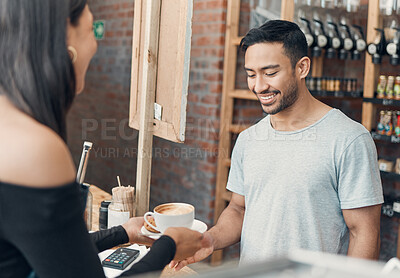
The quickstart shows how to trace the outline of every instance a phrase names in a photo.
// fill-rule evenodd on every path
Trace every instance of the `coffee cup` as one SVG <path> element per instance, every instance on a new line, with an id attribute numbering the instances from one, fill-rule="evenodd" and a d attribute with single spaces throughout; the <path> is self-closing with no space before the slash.
<path id="1" fill-rule="evenodd" d="M 162 233 L 169 227 L 183 227 L 190 228 L 193 226 L 195 211 L 194 207 L 192 205 L 184 203 L 165 203 L 167 204 L 162 204 L 154 208 L 154 212 L 145 212 L 144 219 L 149 226 L 158 231 Z M 156 226 L 152 225 L 147 218 L 149 216 L 153 216 Z"/>

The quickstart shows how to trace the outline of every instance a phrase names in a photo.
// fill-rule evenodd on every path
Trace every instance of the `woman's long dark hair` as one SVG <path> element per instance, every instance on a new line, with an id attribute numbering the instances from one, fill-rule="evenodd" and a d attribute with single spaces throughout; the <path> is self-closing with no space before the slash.
<path id="1" fill-rule="evenodd" d="M 83 0 L 0 0 L 0 95 L 6 95 L 15 106 L 41 123 L 49 127 L 66 140 L 66 114 L 70 107 L 75 96 L 75 77 L 73 67 L 67 51 L 67 23 L 69 18 L 71 24 L 76 25 L 87 1 Z"/>

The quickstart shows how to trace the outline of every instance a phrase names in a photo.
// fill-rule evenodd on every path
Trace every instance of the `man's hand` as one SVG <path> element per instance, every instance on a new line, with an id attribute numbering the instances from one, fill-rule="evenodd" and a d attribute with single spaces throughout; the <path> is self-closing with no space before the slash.
<path id="1" fill-rule="evenodd" d="M 187 265 L 193 263 L 198 262 L 206 258 L 213 253 L 214 249 L 213 239 L 209 232 L 205 232 L 203 235 L 202 244 L 202 248 L 199 250 L 192 256 L 180 261 L 174 260 L 169 264 L 170 268 L 175 268 L 176 271 L 178 271 Z"/>
<path id="2" fill-rule="evenodd" d="M 193 230 L 187 228 L 181 227 L 171 227 L 167 229 L 163 234 L 172 238 L 176 245 L 176 252 L 173 260 L 182 260 L 186 258 L 194 255 L 202 246 L 203 234 Z"/>
<path id="3" fill-rule="evenodd" d="M 144 218 L 142 217 L 135 217 L 131 218 L 125 223 L 122 226 L 125 230 L 128 235 L 129 239 L 129 242 L 134 243 L 150 246 L 154 243 L 155 240 L 145 236 L 141 234 L 141 229 L 144 223 Z"/>

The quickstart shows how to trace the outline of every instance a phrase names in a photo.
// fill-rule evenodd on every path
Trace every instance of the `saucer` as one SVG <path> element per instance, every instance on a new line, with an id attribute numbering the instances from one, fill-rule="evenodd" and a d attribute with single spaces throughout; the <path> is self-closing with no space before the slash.
<path id="1" fill-rule="evenodd" d="M 195 219 L 191 228 L 190 229 L 203 233 L 206 231 L 207 231 L 207 225 L 203 222 L 199 220 Z M 155 239 L 157 239 L 162 236 L 162 233 L 154 233 L 149 231 L 143 226 L 142 225 L 141 232 L 142 234 L 148 237 Z"/>

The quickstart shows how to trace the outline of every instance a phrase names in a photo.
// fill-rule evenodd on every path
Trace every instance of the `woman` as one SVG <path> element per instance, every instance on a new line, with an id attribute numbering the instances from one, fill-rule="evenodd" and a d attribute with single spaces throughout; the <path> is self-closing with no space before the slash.
<path id="1" fill-rule="evenodd" d="M 82 217 L 83 211 L 79 187 L 75 180 L 76 170 L 65 142 L 66 134 L 66 113 L 70 107 L 75 95 L 83 90 L 86 71 L 97 47 L 92 28 L 93 18 L 85 0 L 1 0 L 0 5 L 0 251 L 0 277 L 7 277 L 80 277 L 105 277 L 97 253 L 114 245 L 126 242 L 146 243 L 146 239 L 139 236 L 139 230 L 143 223 L 143 218 L 134 218 L 124 225 L 99 233 L 89 236 Z M 154 245 L 145 258 L 124 275 L 162 269 L 172 258 L 179 260 L 194 254 L 201 246 L 202 234 L 183 228 L 169 228 Z"/>

